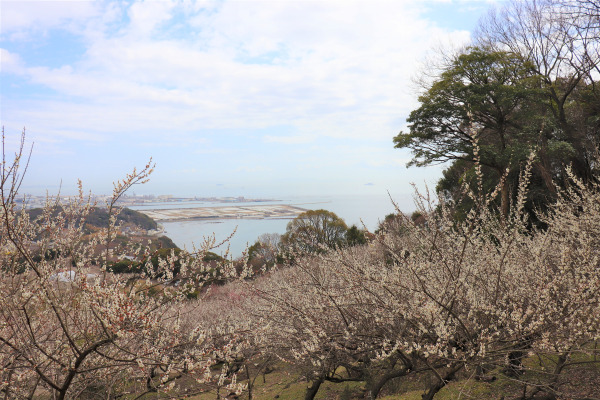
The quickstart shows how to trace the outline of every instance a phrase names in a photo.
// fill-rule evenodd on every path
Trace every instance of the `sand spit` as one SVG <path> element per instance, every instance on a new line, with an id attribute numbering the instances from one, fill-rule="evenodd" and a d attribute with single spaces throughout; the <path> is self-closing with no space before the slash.
<path id="1" fill-rule="evenodd" d="M 294 218 L 306 210 L 297 206 L 285 205 L 253 205 L 249 206 L 234 206 L 212 207 L 165 209 L 137 210 L 140 212 L 147 215 L 157 221 L 176 221 L 202 219 L 230 219 L 234 218 L 243 219 L 275 219 L 279 218 L 288 219 Z"/>

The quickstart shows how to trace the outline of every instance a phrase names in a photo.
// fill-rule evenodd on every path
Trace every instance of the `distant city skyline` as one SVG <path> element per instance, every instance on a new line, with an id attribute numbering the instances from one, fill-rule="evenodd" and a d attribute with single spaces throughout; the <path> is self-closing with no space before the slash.
<path id="1" fill-rule="evenodd" d="M 412 194 L 410 183 L 435 185 L 444 166 L 405 169 L 411 153 L 393 148 L 392 137 L 406 127 L 406 117 L 417 105 L 418 91 L 411 81 L 436 53 L 435 48 L 467 46 L 479 19 L 499 1 L 452 0 L 348 2 L 332 1 L 124 1 L 1 1 L 0 43 L 0 111 L 8 149 L 14 149 L 24 126 L 27 133 L 27 144 L 36 143 L 22 192 L 38 195 L 57 193 L 74 194 L 78 177 L 86 189 L 99 194 L 111 193 L 113 182 L 136 167 L 142 168 L 151 156 L 158 167 L 147 185 L 134 187 L 136 194 L 169 193 L 175 196 L 231 196 L 264 197 L 297 195 L 366 194 L 390 193 L 398 197 Z"/>

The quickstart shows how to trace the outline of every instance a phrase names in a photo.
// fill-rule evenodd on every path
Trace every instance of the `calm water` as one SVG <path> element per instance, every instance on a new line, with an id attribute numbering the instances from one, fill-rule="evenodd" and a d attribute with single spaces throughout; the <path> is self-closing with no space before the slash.
<path id="1" fill-rule="evenodd" d="M 198 246 L 203 242 L 203 238 L 214 233 L 217 241 L 223 240 L 236 231 L 234 235 L 229 242 L 230 254 L 235 258 L 240 256 L 245 248 L 255 242 L 259 235 L 266 233 L 285 233 L 289 219 L 225 219 L 223 220 L 200 220 L 162 223 L 168 236 L 180 247 L 191 250 L 193 244 Z M 355 196 L 291 197 L 283 198 L 273 202 L 247 203 L 230 203 L 234 206 L 257 204 L 285 204 L 294 205 L 307 209 L 324 209 L 332 211 L 345 220 L 348 226 L 355 224 L 361 228 L 363 224 L 371 231 L 376 229 L 379 221 L 389 214 L 395 212 L 393 204 L 387 195 L 353 195 Z M 151 208 L 180 208 L 224 206 L 229 204 L 204 202 L 199 203 L 162 203 L 150 206 L 131 207 L 140 210 Z M 402 198 L 394 198 L 401 210 L 406 211 L 412 209 L 412 199 Z M 213 251 L 219 254 L 224 253 L 225 247 Z"/>

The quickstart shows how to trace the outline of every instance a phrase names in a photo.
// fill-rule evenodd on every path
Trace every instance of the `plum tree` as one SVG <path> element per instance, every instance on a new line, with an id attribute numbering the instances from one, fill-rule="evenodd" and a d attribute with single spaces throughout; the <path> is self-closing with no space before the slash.
<path id="1" fill-rule="evenodd" d="M 131 186 L 146 182 L 154 167 L 151 163 L 114 184 L 114 191 L 107 205 L 109 221 L 106 227 L 91 237 L 84 232 L 85 221 L 92 211 L 94 206 L 79 184 L 79 195 L 67 201 L 49 198 L 41 215 L 34 219 L 16 201 L 28 160 L 24 156 L 24 131 L 20 148 L 12 162 L 4 154 L 0 179 L 0 380 L 0 393 L 8 399 L 51 397 L 58 399 L 78 398 L 94 394 L 113 398 L 120 395 L 165 391 L 179 378 L 186 375 L 203 382 L 214 379 L 210 368 L 219 360 L 226 359 L 234 349 L 227 326 L 216 321 L 205 324 L 185 311 L 193 308 L 186 299 L 196 275 L 206 272 L 200 257 L 181 252 L 159 258 L 156 265 L 152 265 L 150 254 L 143 274 L 126 276 L 109 272 L 109 262 L 120 257 L 112 247 L 119 209 L 115 203 Z M 35 257 L 51 252 L 53 257 Z"/>

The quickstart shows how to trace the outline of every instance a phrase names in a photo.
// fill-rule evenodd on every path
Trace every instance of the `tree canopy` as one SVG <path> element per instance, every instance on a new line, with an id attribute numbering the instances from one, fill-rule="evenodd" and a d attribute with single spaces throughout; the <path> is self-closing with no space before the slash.
<path id="1" fill-rule="evenodd" d="M 598 38 L 592 40 L 592 26 L 584 24 L 586 16 L 566 18 L 563 2 L 549 1 L 513 2 L 482 22 L 475 45 L 452 57 L 439 75 L 419 98 L 420 105 L 408 118 L 408 132 L 400 132 L 394 139 L 395 147 L 412 149 L 414 157 L 408 165 L 423 166 L 438 163 L 451 162 L 437 188 L 443 197 L 456 201 L 467 176 L 476 174 L 473 168 L 476 160 L 483 174 L 484 189 L 489 191 L 498 186 L 502 192 L 498 204 L 504 218 L 508 215 L 510 203 L 514 200 L 519 171 L 530 152 L 537 154 L 533 165 L 529 208 L 544 206 L 556 199 L 556 184 L 564 183 L 566 165 L 572 166 L 574 173 L 586 182 L 593 178 L 594 157 L 600 137 L 599 102 L 600 94 L 596 88 L 594 69 L 598 69 Z"/>
<path id="2" fill-rule="evenodd" d="M 286 246 L 293 247 L 301 251 L 310 252 L 319 252 L 324 247 L 331 248 L 335 248 L 339 246 L 343 243 L 347 229 L 346 223 L 334 213 L 323 209 L 317 210 L 309 210 L 300 214 L 287 225 L 286 232 L 282 237 L 282 241 Z"/>
<path id="3" fill-rule="evenodd" d="M 486 152 L 481 162 L 493 167 L 504 168 L 508 161 L 512 148 L 523 126 L 526 101 L 534 101 L 539 94 L 535 87 L 535 78 L 529 71 L 525 62 L 519 56 L 505 52 L 473 47 L 454 59 L 451 64 L 419 99 L 421 106 L 412 112 L 408 119 L 410 131 L 406 133 L 401 132 L 394 139 L 397 148 L 407 147 L 413 150 L 415 156 L 409 165 L 425 165 L 459 159 L 473 161 L 473 139 L 478 140 Z"/>

